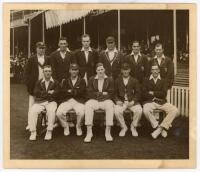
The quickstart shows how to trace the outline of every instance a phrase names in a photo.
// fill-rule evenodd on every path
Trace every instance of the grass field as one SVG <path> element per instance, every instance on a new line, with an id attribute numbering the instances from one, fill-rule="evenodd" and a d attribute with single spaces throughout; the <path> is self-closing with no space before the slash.
<path id="1" fill-rule="evenodd" d="M 26 90 L 25 85 L 13 84 L 11 87 L 11 100 L 10 111 L 11 119 L 10 124 L 11 128 L 10 132 L 11 136 L 11 159 L 185 159 L 189 158 L 188 126 L 188 119 L 184 118 L 177 118 L 174 122 L 173 128 L 170 130 L 169 135 L 166 139 L 160 137 L 156 140 L 154 140 L 150 137 L 151 129 L 145 119 L 141 119 L 142 127 L 138 128 L 139 134 L 139 138 L 132 138 L 130 130 L 124 138 L 120 138 L 118 135 L 120 127 L 112 127 L 112 134 L 115 140 L 111 143 L 106 143 L 104 136 L 104 128 L 98 126 L 94 128 L 94 135 L 92 143 L 84 143 L 83 141 L 86 131 L 84 127 L 84 133 L 82 137 L 75 136 L 75 131 L 73 127 L 72 130 L 71 135 L 67 137 L 63 136 L 63 129 L 60 127 L 56 128 L 53 133 L 53 140 L 47 142 L 43 140 L 44 135 L 37 139 L 37 141 L 32 142 L 28 140 L 29 136 L 29 132 L 25 131 L 27 123 L 28 93 L 27 95 Z"/>

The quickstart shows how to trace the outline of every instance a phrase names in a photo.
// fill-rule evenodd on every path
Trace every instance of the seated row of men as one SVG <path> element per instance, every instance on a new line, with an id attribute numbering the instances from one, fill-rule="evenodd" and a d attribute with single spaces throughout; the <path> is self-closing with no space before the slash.
<path id="1" fill-rule="evenodd" d="M 85 80 L 79 74 L 79 65 L 75 63 L 70 64 L 69 70 L 70 76 L 64 79 L 60 83 L 52 78 L 52 68 L 49 64 L 43 67 L 43 72 L 44 76 L 42 79 L 38 80 L 34 88 L 35 103 L 31 107 L 29 111 L 29 127 L 31 134 L 29 140 L 36 140 L 37 132 L 36 134 L 37 119 L 39 114 L 46 108 L 48 121 L 47 130 L 44 140 L 48 140 L 52 139 L 53 126 L 55 122 L 55 118 L 57 117 L 61 125 L 64 129 L 64 135 L 66 136 L 70 135 L 69 124 L 66 119 L 66 115 L 72 108 L 76 113 L 77 117 L 76 130 L 76 134 L 80 136 L 82 135 L 81 122 L 85 116 L 85 124 L 87 128 L 87 133 L 84 142 L 91 142 L 93 135 L 92 129 L 93 125 L 94 110 L 101 109 L 105 111 L 105 137 L 106 141 L 113 141 L 113 137 L 111 135 L 111 128 L 113 125 L 114 114 L 121 127 L 121 130 L 119 136 L 124 137 L 128 129 L 128 128 L 125 122 L 123 114 L 126 109 L 128 109 L 133 112 L 133 116 L 130 129 L 134 137 L 138 136 L 137 128 L 140 120 L 143 113 L 152 126 L 155 130 L 151 133 L 152 137 L 156 139 L 160 135 L 167 137 L 167 131 L 178 114 L 177 108 L 166 101 L 166 98 L 168 86 L 163 78 L 160 77 L 160 70 L 157 63 L 151 64 L 151 73 L 150 77 L 144 79 L 142 84 L 130 75 L 131 69 L 130 65 L 125 62 L 120 66 L 121 74 L 115 80 L 111 77 L 106 75 L 106 71 L 103 63 L 96 63 L 96 75 L 90 77 L 87 86 Z M 166 112 L 166 116 L 160 124 L 159 123 L 153 113 L 153 109 L 160 109 Z"/>

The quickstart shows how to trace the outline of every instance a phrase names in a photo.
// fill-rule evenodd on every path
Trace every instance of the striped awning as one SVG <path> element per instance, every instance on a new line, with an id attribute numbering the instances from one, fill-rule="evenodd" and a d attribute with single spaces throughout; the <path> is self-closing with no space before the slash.
<path id="1" fill-rule="evenodd" d="M 50 10 L 45 12 L 46 24 L 46 28 L 49 29 L 60 25 L 63 24 L 69 23 L 71 21 L 77 20 L 87 15 L 92 11 L 90 10 Z"/>

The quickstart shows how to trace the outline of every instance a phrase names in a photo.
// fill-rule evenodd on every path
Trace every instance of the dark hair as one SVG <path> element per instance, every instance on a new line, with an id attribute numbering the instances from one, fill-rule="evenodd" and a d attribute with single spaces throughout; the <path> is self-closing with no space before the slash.
<path id="1" fill-rule="evenodd" d="M 51 68 L 52 69 L 51 65 L 45 65 L 44 64 L 43 69 L 46 68 Z"/>
<path id="2" fill-rule="evenodd" d="M 160 42 L 159 42 L 155 44 L 155 47 L 160 47 L 160 45 L 163 49 L 163 44 Z"/>
<path id="3" fill-rule="evenodd" d="M 103 63 L 100 62 L 96 64 L 96 69 L 101 66 L 103 66 L 104 67 Z"/>
<path id="4" fill-rule="evenodd" d="M 67 43 L 67 38 L 65 37 L 61 37 L 60 36 L 59 41 L 64 40 L 66 40 Z"/>
<path id="5" fill-rule="evenodd" d="M 90 40 L 90 35 L 88 34 L 84 34 L 81 36 L 81 40 L 82 39 L 86 37 L 89 37 Z"/>

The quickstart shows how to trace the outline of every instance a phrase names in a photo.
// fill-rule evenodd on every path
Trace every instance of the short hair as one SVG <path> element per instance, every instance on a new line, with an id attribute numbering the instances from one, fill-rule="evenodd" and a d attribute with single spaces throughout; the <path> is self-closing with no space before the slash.
<path id="1" fill-rule="evenodd" d="M 51 65 L 44 65 L 43 67 L 43 71 L 45 68 L 51 68 L 52 69 Z"/>
<path id="2" fill-rule="evenodd" d="M 101 66 L 103 66 L 104 67 L 103 63 L 100 62 L 96 64 L 96 69 Z"/>
<path id="3" fill-rule="evenodd" d="M 67 38 L 65 37 L 61 37 L 60 36 L 59 41 L 64 40 L 67 42 Z"/>
<path id="4" fill-rule="evenodd" d="M 122 62 L 121 69 L 122 70 L 129 70 L 130 68 L 130 67 L 129 63 L 125 62 L 123 64 Z"/>
<path id="5" fill-rule="evenodd" d="M 132 43 L 132 44 L 137 43 L 140 45 L 140 42 L 138 40 L 134 40 Z"/>
<path id="6" fill-rule="evenodd" d="M 81 40 L 82 39 L 86 37 L 89 37 L 90 40 L 90 35 L 88 34 L 84 34 L 81 36 Z"/>
<path id="7" fill-rule="evenodd" d="M 163 49 L 163 44 L 160 42 L 155 44 L 155 48 L 158 47 L 160 47 L 160 45 Z"/>

